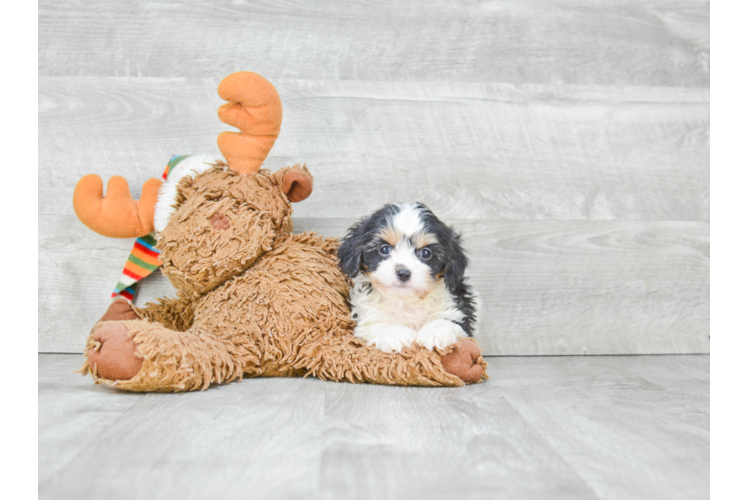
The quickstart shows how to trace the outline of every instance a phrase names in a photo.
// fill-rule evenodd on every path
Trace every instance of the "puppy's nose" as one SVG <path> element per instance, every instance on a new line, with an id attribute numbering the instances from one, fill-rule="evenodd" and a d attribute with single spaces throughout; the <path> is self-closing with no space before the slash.
<path id="1" fill-rule="evenodd" d="M 403 282 L 407 282 L 411 276 L 411 271 L 406 268 L 403 266 L 397 266 L 396 269 L 396 274 L 399 280 Z"/>

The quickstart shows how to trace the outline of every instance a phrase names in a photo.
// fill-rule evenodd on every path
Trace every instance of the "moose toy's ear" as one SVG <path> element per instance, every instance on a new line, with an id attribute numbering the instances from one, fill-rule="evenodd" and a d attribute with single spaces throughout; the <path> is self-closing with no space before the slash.
<path id="1" fill-rule="evenodd" d="M 286 170 L 279 172 L 282 176 L 281 186 L 289 201 L 294 202 L 298 202 L 304 200 L 312 193 L 313 187 L 313 178 L 306 167 L 306 165 L 300 166 L 298 164 Z"/>

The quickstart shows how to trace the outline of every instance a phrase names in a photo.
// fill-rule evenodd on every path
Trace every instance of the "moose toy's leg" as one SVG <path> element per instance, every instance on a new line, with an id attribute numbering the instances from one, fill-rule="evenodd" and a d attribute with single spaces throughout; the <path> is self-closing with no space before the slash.
<path id="1" fill-rule="evenodd" d="M 100 377 L 110 380 L 128 380 L 136 376 L 143 364 L 143 358 L 139 356 L 136 344 L 130 336 L 127 326 L 122 321 L 112 321 L 105 324 L 91 334 L 91 339 L 94 343 L 94 347 L 87 349 L 88 364 L 94 372 L 94 377 Z"/>
<path id="2" fill-rule="evenodd" d="M 307 369 L 312 375 L 324 379 L 396 385 L 447 386 L 459 386 L 469 383 L 477 382 L 486 376 L 485 371 L 487 364 L 483 361 L 476 343 L 471 339 L 466 339 L 440 353 L 417 346 L 405 347 L 400 354 L 385 353 L 367 345 L 360 339 L 349 336 L 323 337 L 301 349 L 294 367 Z"/>
<path id="3" fill-rule="evenodd" d="M 206 389 L 211 383 L 228 382 L 242 376 L 244 366 L 252 361 L 249 356 L 232 345 L 223 342 L 219 339 L 203 333 L 198 334 L 191 331 L 181 332 L 169 329 L 159 323 L 153 323 L 143 320 L 98 322 L 89 337 L 86 347 L 87 360 L 82 370 L 84 374 L 90 372 L 97 382 L 125 390 L 137 392 L 176 392 Z"/>

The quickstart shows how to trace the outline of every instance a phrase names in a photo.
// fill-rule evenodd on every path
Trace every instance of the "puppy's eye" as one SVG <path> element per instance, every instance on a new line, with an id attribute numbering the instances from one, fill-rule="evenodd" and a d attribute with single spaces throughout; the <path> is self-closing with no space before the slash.
<path id="1" fill-rule="evenodd" d="M 427 248 L 423 248 L 417 251 L 417 253 L 419 258 L 423 260 L 428 260 L 431 258 L 432 254 L 431 250 Z"/>
<path id="2" fill-rule="evenodd" d="M 379 253 L 382 255 L 389 255 L 392 249 L 390 245 L 384 244 L 379 247 Z"/>

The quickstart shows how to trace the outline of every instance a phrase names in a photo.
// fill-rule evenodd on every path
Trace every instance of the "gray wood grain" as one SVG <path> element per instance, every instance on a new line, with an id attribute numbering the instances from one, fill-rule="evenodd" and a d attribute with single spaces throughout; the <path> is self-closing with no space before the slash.
<path id="1" fill-rule="evenodd" d="M 709 400 L 709 357 L 657 357 L 646 358 L 604 358 L 560 357 L 551 362 L 537 358 L 514 358 L 512 363 L 500 362 L 499 374 L 489 383 L 501 386 L 504 397 L 565 460 L 598 497 L 606 497 L 608 491 L 614 491 L 614 498 L 709 498 L 709 408 L 702 403 Z M 669 372 L 671 377 L 653 382 L 648 378 L 652 371 Z M 675 441 L 679 452 L 672 453 Z M 654 410 L 658 418 L 648 418 Z M 639 370 L 646 364 L 643 375 Z"/>
<path id="2" fill-rule="evenodd" d="M 306 163 L 315 176 L 315 194 L 296 207 L 297 217 L 362 216 L 391 201 L 421 200 L 445 217 L 468 218 L 646 220 L 709 220 L 709 94 L 703 89 L 588 87 L 406 82 L 322 82 L 274 80 L 284 102 L 284 128 L 265 166 L 274 169 L 298 162 Z M 215 111 L 222 102 L 215 90 L 221 78 L 190 80 L 177 79 L 56 77 L 39 79 L 39 160 L 46 173 L 39 177 L 39 215 L 72 213 L 70 200 L 75 182 L 88 173 L 126 176 L 137 194 L 146 178 L 159 175 L 171 155 L 217 151 L 215 143 L 219 131 L 230 129 L 218 120 Z"/>
<path id="3" fill-rule="evenodd" d="M 487 355 L 692 353 L 709 352 L 709 225 L 702 222 L 465 220 L 444 219 L 463 232 L 472 263 L 468 273 L 482 303 L 477 337 Z M 39 283 L 39 350 L 45 352 L 80 352 L 92 324 L 102 315 L 109 303 L 108 298 L 131 248 L 132 240 L 113 240 L 92 233 L 70 215 L 54 223 L 40 222 Z M 340 237 L 356 219 L 296 218 L 295 231 L 311 230 L 327 236 Z M 155 297 L 176 295 L 166 278 L 157 273 L 144 280 L 135 303 L 142 304 Z"/>
<path id="4" fill-rule="evenodd" d="M 709 86 L 709 2 L 680 0 L 665 3 L 590 1 L 436 1 L 402 2 L 296 1 L 134 2 L 116 3 L 101 0 L 90 2 L 44 1 L 39 4 L 39 40 L 47 46 L 39 55 L 40 76 L 188 76 L 225 75 L 237 70 L 250 68 L 274 80 L 289 78 L 352 80 L 544 83 L 703 87 Z"/>
<path id="5" fill-rule="evenodd" d="M 50 460 L 54 456 L 75 454 L 75 458 L 44 472 L 39 478 L 40 498 L 91 498 L 100 495 L 110 498 L 217 498 L 241 497 L 249 492 L 241 488 L 252 485 L 251 496 L 258 498 L 306 498 L 314 489 L 319 457 L 317 449 L 324 403 L 324 382 L 310 379 L 265 379 L 252 383 L 231 384 L 201 393 L 128 395 L 138 400 L 138 410 L 100 422 L 107 429 L 96 437 L 95 442 L 77 442 L 77 428 L 70 431 L 48 419 L 40 429 L 41 455 Z M 97 399 L 84 402 L 107 407 L 107 401 L 121 396 L 115 391 L 94 386 L 89 379 L 76 382 L 74 387 L 67 381 L 56 380 L 52 375 L 50 384 L 72 391 L 79 398 L 83 392 L 95 391 Z M 40 414 L 81 412 L 88 409 L 71 397 L 52 399 L 40 395 Z M 86 415 L 74 422 L 81 428 L 89 422 Z M 81 361 L 79 356 L 67 361 L 73 366 Z"/>
<path id="6" fill-rule="evenodd" d="M 345 384 L 337 384 L 326 389 L 325 420 L 332 423 L 323 435 L 323 447 L 320 468 L 321 498 L 356 498 L 376 500 L 382 498 L 487 498 L 543 498 L 594 499 L 594 493 L 565 461 L 526 421 L 498 391 L 489 386 L 471 387 L 464 391 L 424 391 L 413 388 L 397 391 L 375 386 L 358 387 Z"/>
<path id="7" fill-rule="evenodd" d="M 709 497 L 709 356 L 523 357 L 489 358 L 489 382 L 457 389 L 398 388 L 325 382 L 309 379 L 255 379 L 212 388 L 202 393 L 131 395 L 92 385 L 91 379 L 68 374 L 80 364 L 81 356 L 49 355 L 39 357 L 39 497 L 43 499 L 87 498 L 221 498 L 250 496 L 254 498 L 420 498 L 607 499 L 632 498 L 697 499 Z"/>
<path id="8" fill-rule="evenodd" d="M 63 470 L 68 463 L 75 460 L 86 447 L 95 446 L 98 440 L 110 432 L 112 424 L 142 400 L 143 395 L 118 392 L 92 385 L 90 377 L 84 378 L 74 371 L 80 368 L 84 360 L 82 355 L 47 355 L 39 355 L 38 366 L 39 371 L 38 388 L 38 434 L 39 446 L 38 461 L 39 485 L 43 484 Z"/>

